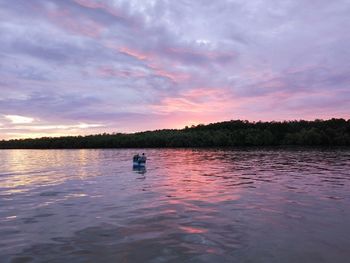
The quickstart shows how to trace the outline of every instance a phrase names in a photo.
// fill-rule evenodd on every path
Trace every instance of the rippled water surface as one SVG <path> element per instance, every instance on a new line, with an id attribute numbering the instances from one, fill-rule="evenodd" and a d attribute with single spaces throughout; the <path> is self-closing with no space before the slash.
<path id="1" fill-rule="evenodd" d="M 0 262 L 235 262 L 350 262 L 350 150 L 336 150 L 194 150 L 169 149 L 165 150 L 144 150 L 149 158 L 146 170 L 132 170 L 131 159 L 136 150 L 14 150 L 0 151 Z"/>

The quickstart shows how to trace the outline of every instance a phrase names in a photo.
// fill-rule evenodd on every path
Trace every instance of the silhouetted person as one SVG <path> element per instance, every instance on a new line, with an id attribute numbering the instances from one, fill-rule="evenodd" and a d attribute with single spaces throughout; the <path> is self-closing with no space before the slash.
<path id="1" fill-rule="evenodd" d="M 141 155 L 137 154 L 133 156 L 133 161 L 135 162 L 139 161 L 140 157 L 140 156 Z"/>
<path id="2" fill-rule="evenodd" d="M 142 162 L 146 162 L 146 158 L 145 153 L 142 153 L 142 155 L 139 160 Z"/>

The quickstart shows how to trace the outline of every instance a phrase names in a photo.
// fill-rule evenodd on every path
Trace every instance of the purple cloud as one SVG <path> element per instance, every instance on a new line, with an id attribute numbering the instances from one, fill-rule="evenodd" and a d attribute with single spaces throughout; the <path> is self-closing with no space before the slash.
<path id="1" fill-rule="evenodd" d="M 18 0 L 10 1 L 0 0 L 0 120 L 1 138 L 65 134 L 85 134 L 99 132 L 138 131 L 146 129 L 169 128 L 228 119 L 270 120 L 337 117 L 350 118 L 348 107 L 350 99 L 350 36 L 347 32 L 350 22 L 349 14 L 350 8 L 347 0 L 306 2 L 301 0 L 237 1 L 182 0 L 178 1 L 105 0 Z M 5 116 L 18 116 L 24 120 L 33 119 L 32 123 L 13 123 Z"/>

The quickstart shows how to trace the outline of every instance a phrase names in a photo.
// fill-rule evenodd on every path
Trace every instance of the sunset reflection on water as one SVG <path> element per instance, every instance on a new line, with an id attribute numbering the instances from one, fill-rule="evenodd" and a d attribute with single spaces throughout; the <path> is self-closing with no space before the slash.
<path id="1" fill-rule="evenodd" d="M 233 167 L 233 164 L 229 164 L 231 160 L 223 160 L 217 159 L 211 160 L 200 152 L 184 150 L 178 150 L 175 154 L 171 153 L 163 155 L 160 159 L 155 160 L 155 162 L 161 165 L 154 168 L 158 169 L 165 174 L 164 179 L 164 185 L 158 189 L 167 196 L 172 198 L 168 199 L 170 203 L 185 203 L 188 205 L 200 202 L 214 203 L 219 202 L 236 200 L 240 198 L 240 192 L 244 190 L 243 188 L 231 189 L 230 184 L 239 183 L 240 179 L 238 176 L 231 175 L 225 179 L 225 173 Z"/>
<path id="2" fill-rule="evenodd" d="M 7 175 L 0 178 L 0 187 L 5 190 L 4 194 L 22 193 L 26 192 L 38 186 L 58 184 L 64 182 L 66 178 L 58 173 L 60 172 L 55 169 L 59 163 L 66 160 L 63 154 L 58 151 L 50 153 L 48 156 L 45 151 L 33 151 L 11 150 L 1 152 L 2 160 L 0 168 L 2 172 L 6 171 Z"/>
<path id="3" fill-rule="evenodd" d="M 292 150 L 248 149 L 231 150 L 213 149 L 111 150 L 19 150 L 1 151 L 0 176 L 0 225 L 1 245 L 0 259 L 5 258 L 12 260 L 47 261 L 152 262 L 262 262 L 309 262 L 316 254 L 319 262 L 340 262 L 350 256 L 345 248 L 349 247 L 350 197 L 348 190 L 350 186 L 350 152 L 345 150 L 330 150 L 296 149 Z M 146 169 L 134 169 L 131 160 L 136 152 L 145 152 L 148 158 Z"/>

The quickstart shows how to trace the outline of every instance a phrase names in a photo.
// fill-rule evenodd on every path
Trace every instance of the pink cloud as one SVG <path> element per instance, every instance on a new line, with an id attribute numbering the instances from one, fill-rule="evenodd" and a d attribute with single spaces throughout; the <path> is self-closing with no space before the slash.
<path id="1" fill-rule="evenodd" d="M 139 78 L 144 77 L 146 76 L 145 72 L 138 70 L 117 70 L 112 67 L 106 66 L 101 66 L 97 68 L 97 74 L 102 77 L 124 77 L 129 78 L 127 77 L 134 78 L 132 77 Z"/>
<path id="2" fill-rule="evenodd" d="M 204 115 L 209 113 L 224 113 L 237 107 L 242 103 L 234 101 L 229 93 L 226 88 L 197 88 L 186 91 L 179 95 L 175 97 L 168 97 L 164 98 L 161 102 L 156 105 L 152 105 L 151 108 L 157 112 L 169 113 L 172 112 L 199 113 Z"/>
<path id="3" fill-rule="evenodd" d="M 173 72 L 168 71 L 165 69 L 161 68 L 161 66 L 157 65 L 154 63 L 150 64 L 148 64 L 148 66 L 152 71 L 153 69 L 154 74 L 158 76 L 170 79 L 172 81 L 177 83 L 185 81 L 191 78 L 191 76 L 189 73 L 179 72 L 171 71 Z"/>
<path id="4" fill-rule="evenodd" d="M 166 78 L 172 81 L 177 83 L 185 81 L 191 78 L 191 74 L 183 72 L 175 71 L 174 70 L 170 71 L 165 68 L 160 61 L 160 56 L 156 53 L 147 52 L 141 51 L 137 49 L 132 48 L 123 46 L 124 47 L 116 47 L 111 43 L 106 43 L 106 47 L 110 48 L 134 58 L 142 62 L 149 62 L 146 64 L 146 68 L 152 70 L 153 74 L 157 76 Z M 175 69 L 176 67 L 177 63 L 172 63 Z"/>
<path id="5" fill-rule="evenodd" d="M 106 7 L 106 5 L 104 3 L 100 2 L 98 2 L 90 0 L 74 0 L 74 2 L 78 3 L 79 5 L 89 8 L 91 8 L 95 9 L 100 8 L 102 9 Z"/>
<path id="6" fill-rule="evenodd" d="M 77 33 L 80 35 L 87 36 L 92 38 L 96 38 L 100 36 L 102 32 L 105 28 L 104 26 L 90 19 L 80 15 L 80 19 L 77 19 L 76 15 L 72 13 L 69 9 L 65 8 L 59 8 L 61 9 L 46 10 L 47 18 L 52 22 L 62 28 L 73 33 Z"/>
<path id="7" fill-rule="evenodd" d="M 107 4 L 108 3 L 103 2 L 99 2 L 91 0 L 72 0 L 76 3 L 86 8 L 95 9 L 100 9 L 109 14 L 125 22 L 129 25 L 133 27 L 137 28 L 137 25 L 136 20 L 127 15 L 126 14 L 115 7 Z"/>
<path id="8" fill-rule="evenodd" d="M 126 47 L 121 47 L 120 49 L 119 47 L 119 52 L 120 52 L 124 54 L 128 55 L 135 58 L 139 60 L 145 60 L 150 57 L 150 55 L 146 53 L 139 51 L 135 49 L 133 49 Z"/>

